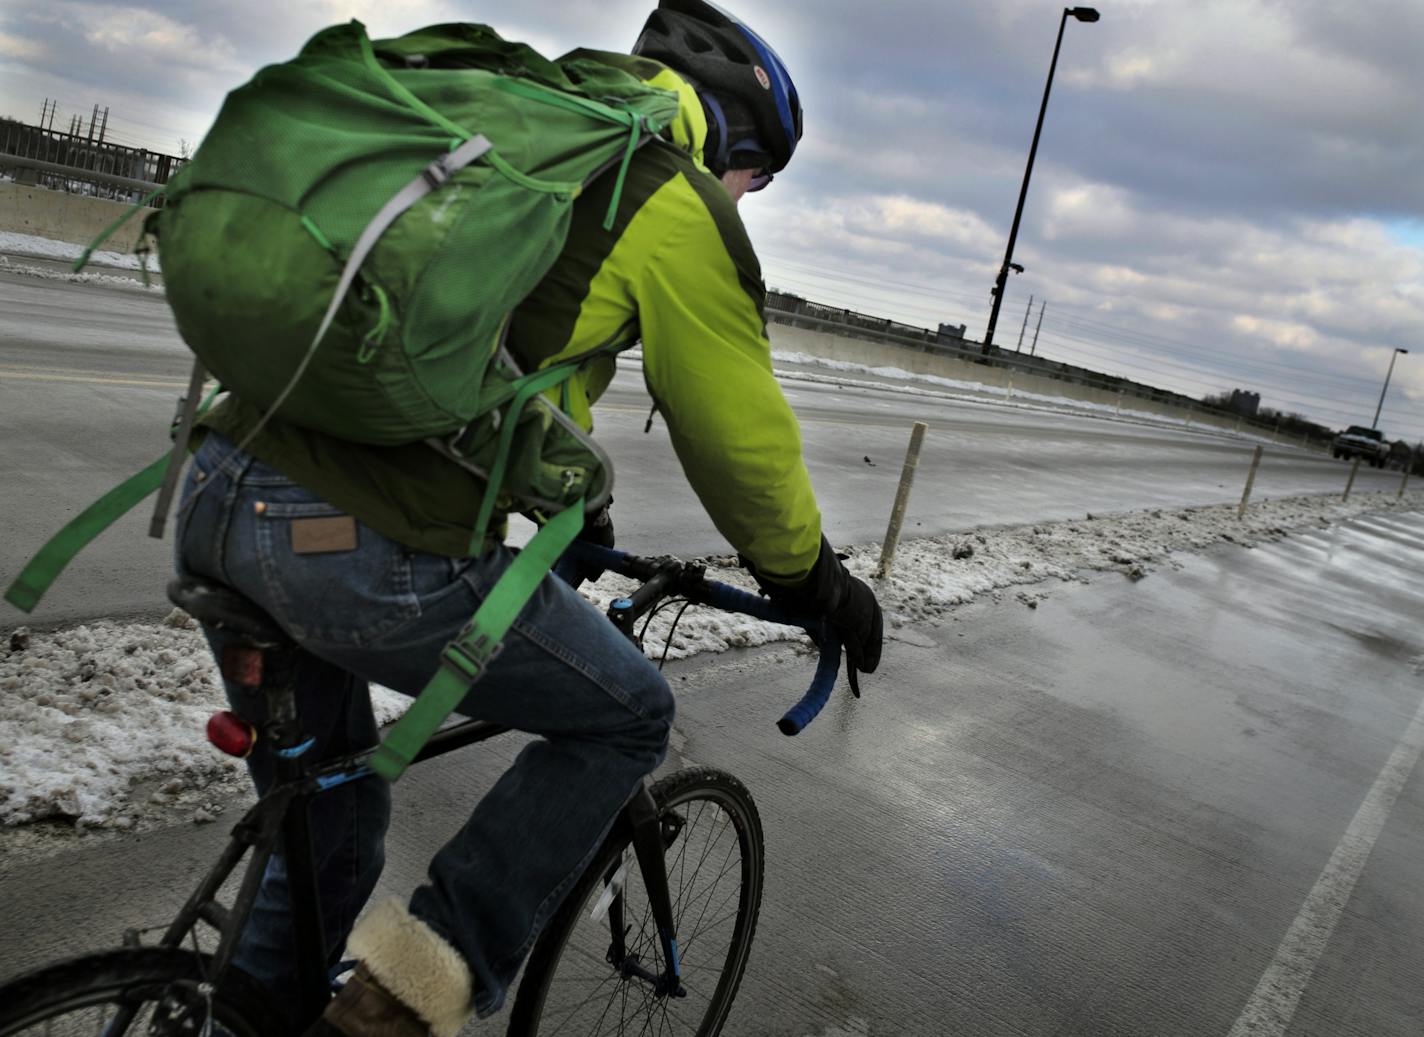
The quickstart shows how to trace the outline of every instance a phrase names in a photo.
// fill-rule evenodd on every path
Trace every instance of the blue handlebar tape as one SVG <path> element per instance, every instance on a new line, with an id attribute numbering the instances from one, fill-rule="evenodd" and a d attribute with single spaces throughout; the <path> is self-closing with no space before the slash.
<path id="1" fill-rule="evenodd" d="M 807 692 L 778 722 L 778 727 L 787 737 L 796 735 L 817 716 L 828 700 L 839 673 L 842 653 L 842 643 L 833 628 L 819 616 L 797 616 L 787 612 L 766 598 L 714 581 L 704 581 L 707 603 L 722 610 L 743 614 L 770 622 L 805 629 L 818 645 L 820 656 L 816 673 Z M 630 556 L 623 552 L 576 540 L 569 549 L 588 561 L 615 572 L 636 578 L 630 571 Z"/>
<path id="2" fill-rule="evenodd" d="M 827 624 L 820 641 L 820 656 L 816 672 L 810 687 L 801 700 L 786 713 L 776 724 L 784 735 L 795 736 L 815 718 L 828 701 L 840 669 L 842 644 L 834 631 Z"/>

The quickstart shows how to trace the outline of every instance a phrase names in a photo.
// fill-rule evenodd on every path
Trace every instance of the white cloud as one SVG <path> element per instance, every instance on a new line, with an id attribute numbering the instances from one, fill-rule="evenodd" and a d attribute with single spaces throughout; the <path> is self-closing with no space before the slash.
<path id="1" fill-rule="evenodd" d="M 1231 326 L 1246 336 L 1260 337 L 1281 348 L 1309 352 L 1320 344 L 1320 336 L 1315 330 L 1303 324 L 1269 319 L 1247 314 L 1238 314 L 1231 321 Z"/>
<path id="2" fill-rule="evenodd" d="M 36 63 L 46 60 L 49 56 L 48 48 L 41 42 L 0 32 L 0 59 L 5 59 Z"/>

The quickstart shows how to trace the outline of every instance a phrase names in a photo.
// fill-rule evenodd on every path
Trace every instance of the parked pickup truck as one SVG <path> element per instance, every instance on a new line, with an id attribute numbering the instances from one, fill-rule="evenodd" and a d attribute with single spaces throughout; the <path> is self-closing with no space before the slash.
<path id="1" fill-rule="evenodd" d="M 1332 455 L 1338 459 L 1347 459 L 1353 457 L 1360 457 L 1374 467 L 1382 468 L 1390 452 L 1390 444 L 1385 441 L 1380 430 L 1359 426 L 1351 426 L 1335 437 L 1332 443 Z"/>

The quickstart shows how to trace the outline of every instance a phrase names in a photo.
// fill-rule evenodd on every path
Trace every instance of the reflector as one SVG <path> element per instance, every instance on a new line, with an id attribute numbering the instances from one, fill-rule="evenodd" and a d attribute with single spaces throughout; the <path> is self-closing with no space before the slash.
<path id="1" fill-rule="evenodd" d="M 214 713 L 209 719 L 206 728 L 207 738 L 216 748 L 228 755 L 245 759 L 251 752 L 258 737 L 253 726 L 240 716 L 227 710 Z"/>

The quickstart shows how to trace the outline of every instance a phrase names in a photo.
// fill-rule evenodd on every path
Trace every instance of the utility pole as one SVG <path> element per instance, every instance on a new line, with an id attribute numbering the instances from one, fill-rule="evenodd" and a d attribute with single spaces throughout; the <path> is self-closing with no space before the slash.
<path id="1" fill-rule="evenodd" d="M 93 141 L 95 128 L 98 118 L 98 106 L 96 102 L 94 106 L 87 136 L 88 141 Z"/>
<path id="2" fill-rule="evenodd" d="M 102 144 L 106 132 L 108 115 L 109 115 L 109 108 L 106 106 L 103 113 L 103 120 L 100 126 L 98 141 Z"/>
<path id="3" fill-rule="evenodd" d="M 1015 351 L 1020 352 L 1026 328 L 1027 322 L 1031 313 L 1032 305 L 1034 297 L 1030 295 L 1017 345 Z"/>
<path id="4" fill-rule="evenodd" d="M 1041 302 L 1039 318 L 1036 325 L 1035 334 L 1032 341 L 1030 355 L 1034 357 L 1036 349 L 1036 344 L 1043 318 L 1044 309 L 1046 308 L 1046 299 Z"/>

